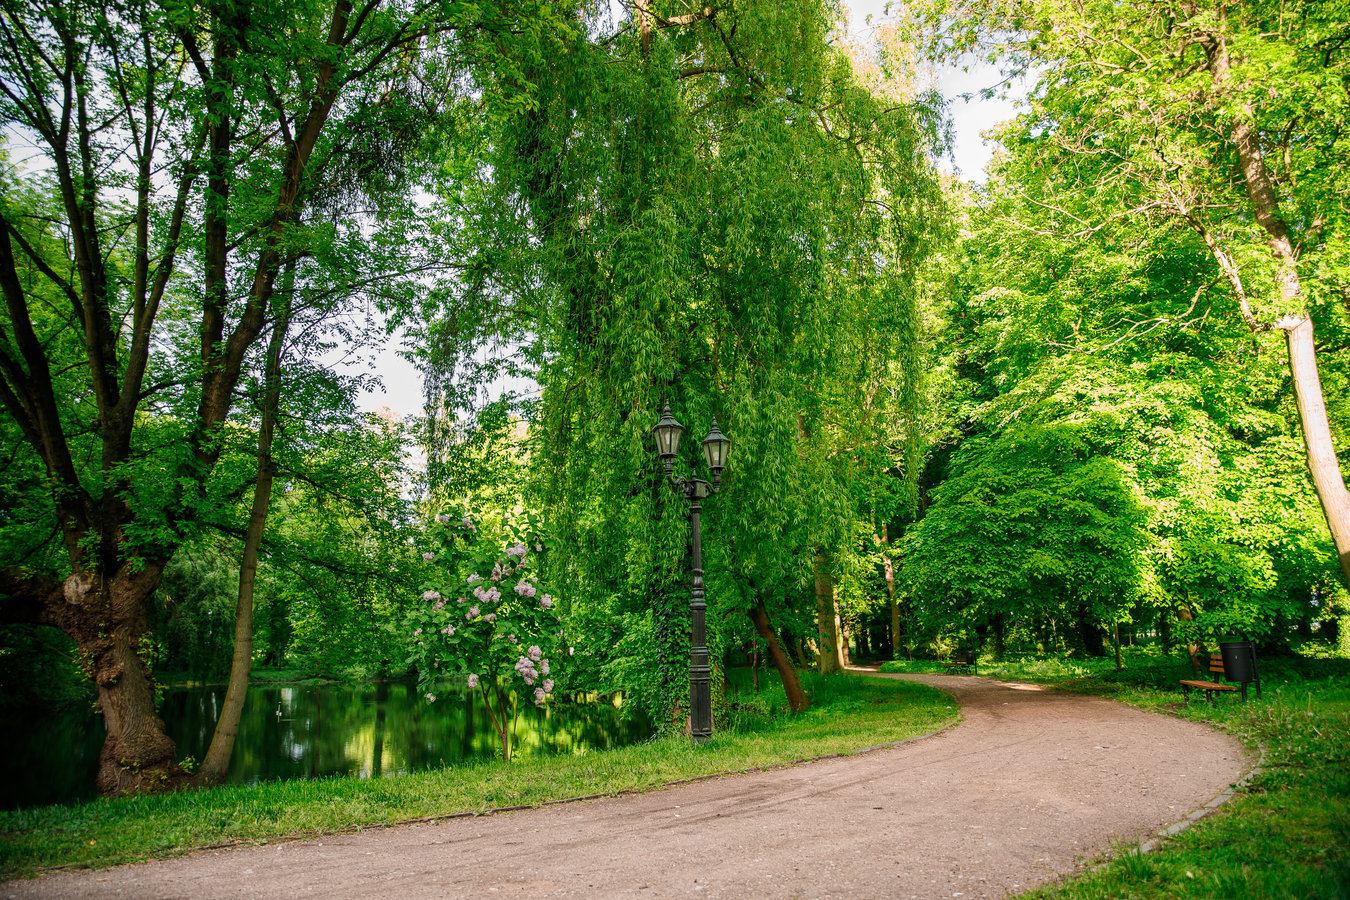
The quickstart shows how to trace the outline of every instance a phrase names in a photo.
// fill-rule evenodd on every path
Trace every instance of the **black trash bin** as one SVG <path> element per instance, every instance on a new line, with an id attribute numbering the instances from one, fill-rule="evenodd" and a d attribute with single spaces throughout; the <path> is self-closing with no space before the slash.
<path id="1" fill-rule="evenodd" d="M 1231 682 L 1244 684 L 1253 682 L 1257 684 L 1258 698 L 1260 694 L 1259 679 L 1257 674 L 1253 642 L 1245 640 L 1228 640 L 1219 642 L 1219 647 L 1222 658 L 1225 678 Z"/>

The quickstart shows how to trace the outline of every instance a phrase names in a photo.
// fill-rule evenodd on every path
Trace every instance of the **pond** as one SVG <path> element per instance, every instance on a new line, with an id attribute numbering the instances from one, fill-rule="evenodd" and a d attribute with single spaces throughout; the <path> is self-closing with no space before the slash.
<path id="1" fill-rule="evenodd" d="M 480 699 L 447 695 L 432 705 L 408 682 L 380 682 L 355 685 L 260 685 L 250 687 L 226 781 L 233 784 L 336 775 L 383 777 L 494 757 L 499 751 L 498 739 Z M 25 777 L 0 780 L 0 809 L 91 799 L 104 731 L 101 718 L 91 714 L 48 717 L 47 721 L 0 722 L 0 742 L 19 751 L 15 770 Z M 558 703 L 537 710 L 530 701 L 520 704 L 514 747 L 517 754 L 543 756 L 611 748 L 647 739 L 652 727 L 615 697 L 600 697 L 590 702 Z M 223 685 L 166 690 L 161 715 L 180 755 L 203 759 L 225 694 Z"/>

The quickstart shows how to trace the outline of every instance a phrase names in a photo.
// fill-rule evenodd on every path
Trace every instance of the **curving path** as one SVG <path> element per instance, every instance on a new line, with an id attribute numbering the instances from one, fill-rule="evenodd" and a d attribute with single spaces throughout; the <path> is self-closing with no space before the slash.
<path id="1" fill-rule="evenodd" d="M 652 793 L 261 846 L 195 853 L 186 857 L 108 870 L 55 873 L 34 881 L 0 884 L 0 897 L 271 898 L 611 897 L 986 898 L 1017 893 L 1074 869 L 1118 842 L 1153 835 L 1211 801 L 1252 766 L 1237 739 L 1200 725 L 1098 699 L 973 677 L 892 675 L 918 680 L 950 691 L 962 705 L 963 722 L 929 738 L 848 757 L 659 790 Z"/>

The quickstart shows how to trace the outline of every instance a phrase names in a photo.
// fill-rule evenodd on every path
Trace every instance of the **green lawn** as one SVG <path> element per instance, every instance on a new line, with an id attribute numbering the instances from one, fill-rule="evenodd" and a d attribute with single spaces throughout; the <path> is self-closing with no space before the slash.
<path id="1" fill-rule="evenodd" d="M 699 748 L 679 737 L 658 739 L 636 746 L 584 755 L 485 763 L 375 780 L 344 778 L 279 782 L 0 813 L 0 874 L 30 874 L 52 866 L 104 866 L 183 853 L 192 849 L 232 841 L 259 842 L 288 836 L 341 830 L 599 794 L 650 790 L 673 781 L 785 763 L 910 738 L 944 726 L 958 715 L 950 696 L 922 685 L 852 676 L 824 679 L 807 676 L 804 681 L 814 706 L 800 717 L 786 716 L 782 686 L 761 676 L 766 685 L 759 694 L 742 687 L 714 739 Z"/>

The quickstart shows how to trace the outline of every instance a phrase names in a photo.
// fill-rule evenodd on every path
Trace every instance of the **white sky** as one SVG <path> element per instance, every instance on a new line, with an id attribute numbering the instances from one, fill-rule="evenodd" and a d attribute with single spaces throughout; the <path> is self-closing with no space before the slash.
<path id="1" fill-rule="evenodd" d="M 948 67 L 938 73 L 939 88 L 950 103 L 949 110 L 955 129 L 954 157 L 957 175 L 969 181 L 984 183 L 985 168 L 992 156 L 993 145 L 980 136 L 982 132 L 1013 116 L 1016 110 L 1014 99 L 981 100 L 978 95 L 979 89 L 994 87 L 1000 79 L 995 69 L 983 65 L 970 67 L 970 72 Z M 361 408 L 371 411 L 386 407 L 404 415 L 420 415 L 422 411 L 422 379 L 417 370 L 397 353 L 402 339 L 396 335 L 375 357 L 372 368 L 384 383 L 384 392 L 367 392 L 360 400 Z M 867 42 L 871 29 L 866 19 L 871 16 L 874 25 L 886 21 L 883 12 L 887 0 L 847 0 L 851 13 L 850 32 L 857 39 Z M 939 167 L 951 172 L 951 160 L 946 160 Z M 966 92 L 974 96 L 969 100 L 957 99 Z M 1025 91 L 1020 88 L 1013 93 L 1019 96 Z"/>

